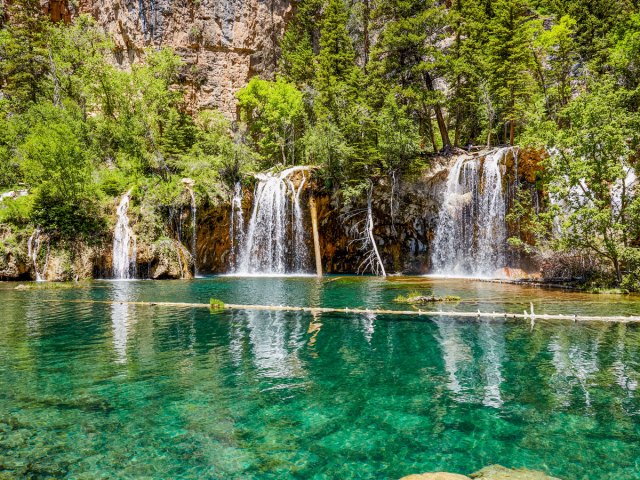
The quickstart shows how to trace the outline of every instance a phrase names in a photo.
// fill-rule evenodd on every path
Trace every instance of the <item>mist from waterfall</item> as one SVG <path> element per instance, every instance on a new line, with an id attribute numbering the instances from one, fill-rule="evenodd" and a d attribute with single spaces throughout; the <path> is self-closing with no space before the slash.
<path id="1" fill-rule="evenodd" d="M 132 230 L 129 224 L 128 211 L 130 201 L 131 189 L 123 197 L 116 211 L 117 220 L 114 232 L 113 245 L 112 274 L 114 279 L 128 279 L 135 278 L 136 262 L 136 240 Z"/>
<path id="2" fill-rule="evenodd" d="M 239 252 L 235 272 L 242 275 L 263 274 L 269 275 L 298 274 L 308 273 L 310 254 L 307 244 L 307 233 L 305 229 L 301 197 L 306 182 L 305 167 L 293 167 L 278 173 L 265 173 L 257 176 L 259 181 L 255 189 L 253 207 L 246 231 L 242 222 L 241 193 L 236 189 L 233 205 L 233 214 L 232 225 Z M 293 174 L 301 174 L 298 179 L 297 186 Z"/>
<path id="3" fill-rule="evenodd" d="M 432 259 L 433 273 L 440 275 L 453 276 L 489 277 L 496 276 L 496 271 L 506 266 L 506 251 L 507 229 L 505 220 L 506 206 L 502 169 L 506 155 L 512 148 L 501 148 L 482 158 L 459 157 L 448 176 L 444 195 L 438 218 L 438 222 L 433 243 Z"/>

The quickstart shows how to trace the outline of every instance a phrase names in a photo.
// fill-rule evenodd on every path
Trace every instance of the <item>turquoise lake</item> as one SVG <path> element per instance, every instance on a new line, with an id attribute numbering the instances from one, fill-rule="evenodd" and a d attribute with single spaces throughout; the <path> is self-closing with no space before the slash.
<path id="1" fill-rule="evenodd" d="M 434 304 L 433 309 L 521 312 L 532 303 L 537 313 L 640 314 L 640 297 L 578 294 L 472 281 L 393 277 L 386 280 L 354 277 L 300 278 L 251 278 L 215 277 L 186 281 L 97 281 L 71 288 L 15 289 L 16 284 L 0 282 L 0 478 L 49 478 L 382 479 L 439 470 L 468 474 L 490 464 L 541 470 L 563 479 L 640 479 L 640 324 L 537 322 L 451 318 L 237 311 L 212 314 L 206 309 L 132 305 L 117 302 L 147 301 L 208 303 L 210 296 L 235 304 L 387 308 L 409 309 L 392 301 L 396 296 L 411 292 L 462 297 L 460 304 Z"/>

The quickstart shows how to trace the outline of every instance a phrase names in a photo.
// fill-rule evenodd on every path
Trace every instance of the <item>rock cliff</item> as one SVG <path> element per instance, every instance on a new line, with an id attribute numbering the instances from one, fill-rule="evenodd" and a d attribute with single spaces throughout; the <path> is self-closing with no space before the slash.
<path id="1" fill-rule="evenodd" d="M 116 49 L 115 61 L 124 68 L 139 60 L 147 47 L 170 47 L 184 59 L 183 79 L 188 87 L 188 101 L 191 109 L 217 107 L 230 118 L 235 118 L 236 110 L 235 93 L 244 86 L 253 75 L 270 77 L 275 69 L 278 57 L 278 45 L 287 21 L 292 13 L 292 2 L 288 0 L 80 0 L 77 8 L 62 0 L 51 0 L 45 3 L 54 20 L 65 20 L 73 14 L 88 13 L 113 37 Z"/>

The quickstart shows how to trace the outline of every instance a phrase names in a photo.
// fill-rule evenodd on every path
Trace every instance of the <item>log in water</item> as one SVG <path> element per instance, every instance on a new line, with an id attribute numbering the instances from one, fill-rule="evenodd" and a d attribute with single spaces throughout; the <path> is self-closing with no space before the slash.
<path id="1" fill-rule="evenodd" d="M 520 319 L 529 320 L 533 323 L 538 320 L 551 320 L 581 322 L 604 322 L 627 323 L 640 323 L 640 316 L 592 316 L 560 314 L 534 314 L 532 305 L 530 313 L 525 310 L 522 314 L 501 312 L 437 311 L 412 310 L 406 311 L 400 310 L 344 308 L 280 306 L 224 304 L 224 309 L 232 311 L 269 311 L 292 312 L 302 312 L 314 314 L 331 313 L 361 315 L 391 315 L 411 317 L 457 317 L 481 319 Z M 146 306 L 155 306 L 177 308 L 211 308 L 210 304 L 170 302 L 123 302 L 104 300 L 42 300 L 46 302 L 61 303 L 119 304 L 123 305 Z"/>

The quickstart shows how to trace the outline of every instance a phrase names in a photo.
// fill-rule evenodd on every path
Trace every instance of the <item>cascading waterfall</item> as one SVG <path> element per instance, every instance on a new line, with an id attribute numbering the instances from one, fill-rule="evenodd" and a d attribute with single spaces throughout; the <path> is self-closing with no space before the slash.
<path id="1" fill-rule="evenodd" d="M 132 230 L 129 224 L 128 213 L 131 191 L 130 189 L 123 197 L 117 209 L 117 220 L 114 232 L 113 247 L 112 273 L 114 279 L 126 279 L 135 278 L 136 256 L 136 240 Z"/>
<path id="2" fill-rule="evenodd" d="M 243 244 L 245 235 L 244 213 L 242 208 L 243 194 L 242 184 L 238 181 L 235 185 L 234 192 L 231 205 L 232 205 L 229 237 L 231 242 L 232 267 L 234 271 L 237 270 L 238 264 L 238 259 L 240 254 L 239 249 Z"/>
<path id="3" fill-rule="evenodd" d="M 300 201 L 300 197 L 306 182 L 306 177 L 303 175 L 297 190 L 291 178 L 288 178 L 288 184 L 293 196 L 293 238 L 296 252 L 300 252 L 300 248 L 304 249 L 306 240 L 306 232 L 304 228 L 303 215 Z M 306 264 L 306 258 L 296 254 L 294 260 L 294 268 L 296 272 L 304 271 Z"/>
<path id="4" fill-rule="evenodd" d="M 441 206 L 433 246 L 432 261 L 434 273 L 451 276 L 491 277 L 496 275 L 496 271 L 505 267 L 507 231 L 505 220 L 506 210 L 502 168 L 506 154 L 511 151 L 511 147 L 499 149 L 483 158 L 460 157 L 455 163 L 448 176 L 443 202 Z"/>
<path id="5" fill-rule="evenodd" d="M 310 254 L 307 245 L 301 201 L 301 196 L 306 180 L 304 175 L 305 167 L 294 167 L 275 174 L 271 173 L 261 174 L 257 177 L 259 182 L 255 190 L 253 208 L 246 233 L 238 244 L 240 253 L 235 273 L 242 274 L 272 274 L 305 273 L 308 267 Z M 301 172 L 302 179 L 296 188 L 292 175 Z M 241 209 L 235 202 L 242 200 L 238 195 L 238 200 L 234 200 L 234 209 L 236 216 Z M 235 217 L 234 224 L 239 220 Z M 237 231 L 243 230 L 237 227 Z"/>
<path id="6" fill-rule="evenodd" d="M 188 188 L 191 198 L 191 216 L 192 228 L 191 249 L 191 253 L 193 265 L 194 277 L 197 276 L 197 206 L 195 194 L 193 188 Z"/>
<path id="7" fill-rule="evenodd" d="M 47 249 L 44 267 L 41 274 L 38 270 L 38 258 L 42 245 L 42 233 L 40 228 L 37 226 L 27 243 L 28 256 L 32 263 L 34 268 L 35 279 L 37 282 L 46 281 L 45 277 L 48 266 L 49 256 L 49 241 L 47 237 Z"/>

